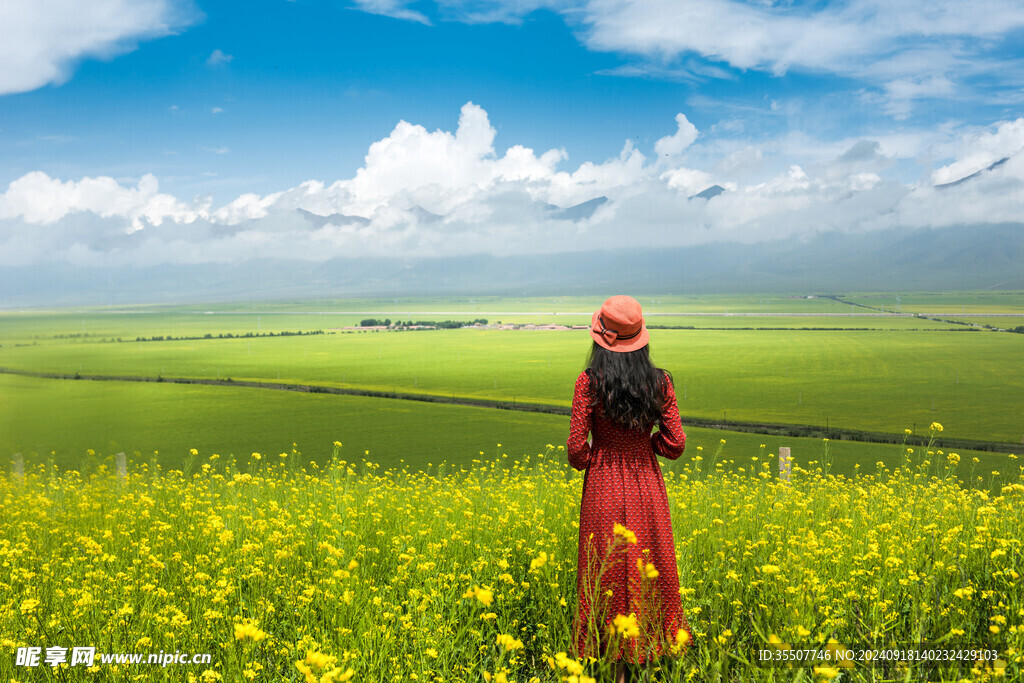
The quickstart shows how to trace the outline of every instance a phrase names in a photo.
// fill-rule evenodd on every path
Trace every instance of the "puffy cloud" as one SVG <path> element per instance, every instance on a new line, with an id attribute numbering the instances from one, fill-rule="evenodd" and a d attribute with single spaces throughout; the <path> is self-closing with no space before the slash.
<path id="1" fill-rule="evenodd" d="M 53 83 L 60 83 L 66 80 L 73 65 L 79 60 L 89 57 L 105 58 L 133 50 L 138 41 L 169 35 L 193 22 L 198 13 L 189 5 L 168 0 L 90 0 L 84 3 L 77 0 L 15 0 L 0 3 L 0 24 L 3 28 L 3 39 L 0 43 L 0 95 L 28 91 Z"/>
<path id="2" fill-rule="evenodd" d="M 659 157 L 674 157 L 679 155 L 696 140 L 698 133 L 697 129 L 687 118 L 684 114 L 678 113 L 676 119 L 678 130 L 674 135 L 664 137 L 658 140 L 655 145 L 655 151 Z"/>
<path id="3" fill-rule="evenodd" d="M 935 184 L 943 184 L 956 181 L 986 168 L 995 162 L 1020 153 L 1024 146 L 1024 118 L 1019 118 L 1014 121 L 998 123 L 994 130 L 989 129 L 974 131 L 963 137 L 957 146 L 956 152 L 957 160 L 932 172 L 932 179 Z"/>
<path id="4" fill-rule="evenodd" d="M 72 181 L 62 182 L 41 172 L 31 172 L 12 182 L 0 199 L 0 218 L 21 218 L 25 223 L 50 225 L 75 212 L 89 212 L 104 218 L 119 217 L 127 220 L 126 229 L 141 230 L 145 223 L 158 226 L 167 220 L 188 223 L 202 215 L 202 211 L 190 208 L 172 196 L 160 193 L 157 179 L 149 173 L 143 176 L 135 188 L 126 188 L 110 177 L 85 178 L 78 182 Z"/>
<path id="5" fill-rule="evenodd" d="M 490 126 L 486 112 L 471 102 L 463 106 L 455 134 L 439 130 L 431 133 L 421 126 L 401 121 L 389 136 L 371 145 L 365 159 L 365 164 L 347 186 L 355 200 L 351 208 L 358 214 L 368 215 L 399 193 L 405 193 L 410 200 L 431 211 L 446 211 L 472 193 L 494 180 L 494 165 L 486 161 L 493 156 L 494 129 Z"/>
<path id="6" fill-rule="evenodd" d="M 466 103 L 455 131 L 431 130 L 401 120 L 386 137 L 370 145 L 362 167 L 351 177 L 328 184 L 315 179 L 268 195 L 244 194 L 218 208 L 203 200 L 187 202 L 160 191 L 156 178 L 147 174 L 132 186 L 108 177 L 61 180 L 36 171 L 13 181 L 0 196 L 0 262 L 11 266 L 58 260 L 82 264 L 223 263 L 270 257 L 322 260 L 337 256 L 368 256 L 538 253 L 621 247 L 624 234 L 633 246 L 681 246 L 718 241 L 756 242 L 834 230 L 853 232 L 886 228 L 942 226 L 976 222 L 1018 221 L 1024 209 L 1024 118 L 982 130 L 946 131 L 931 140 L 912 134 L 824 143 L 798 138 L 754 142 L 738 138 L 732 149 L 698 142 L 697 131 L 682 114 L 676 120 L 676 132 L 656 141 L 650 158 L 627 140 L 619 155 L 599 163 L 587 161 L 568 168 L 566 151 L 557 148 L 540 153 L 516 144 L 500 154 L 494 149 L 495 131 L 482 107 Z M 897 161 L 915 158 L 928 149 L 947 160 L 931 179 L 909 184 L 889 175 Z M 1001 159 L 1008 160 L 957 185 L 937 188 L 933 185 L 967 176 Z M 727 190 L 709 199 L 691 197 L 715 183 Z"/>

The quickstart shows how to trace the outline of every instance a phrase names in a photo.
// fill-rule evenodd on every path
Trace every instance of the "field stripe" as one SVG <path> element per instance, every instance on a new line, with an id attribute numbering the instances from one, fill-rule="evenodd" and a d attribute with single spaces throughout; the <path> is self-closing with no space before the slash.
<path id="1" fill-rule="evenodd" d="M 73 374 L 36 371 L 0 367 L 0 374 L 17 375 L 46 379 L 182 384 L 265 389 L 306 393 L 318 393 L 388 399 L 393 399 L 569 416 L 571 411 L 570 406 L 490 399 L 478 399 L 456 396 L 380 391 L 319 385 L 264 381 L 181 377 Z M 717 420 L 681 415 L 684 424 L 696 427 L 776 436 L 813 437 L 869 443 L 906 443 L 910 445 L 926 445 L 927 437 L 898 435 L 885 433 L 804 425 Z M 965 439 L 943 439 L 941 447 L 1005 453 L 1012 453 L 1019 449 L 1013 444 Z"/>

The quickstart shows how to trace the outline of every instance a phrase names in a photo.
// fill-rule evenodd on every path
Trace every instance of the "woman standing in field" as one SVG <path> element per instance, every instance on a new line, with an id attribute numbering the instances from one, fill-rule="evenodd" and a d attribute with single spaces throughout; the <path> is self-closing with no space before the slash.
<path id="1" fill-rule="evenodd" d="M 649 338 L 639 302 L 629 296 L 613 296 L 593 316 L 590 333 L 594 341 L 586 370 L 576 379 L 568 444 L 569 464 L 585 473 L 580 512 L 578 564 L 578 610 L 575 623 L 575 638 L 579 656 L 597 656 L 601 653 L 616 661 L 618 683 L 625 680 L 626 662 L 644 663 L 668 652 L 679 652 L 693 638 L 679 599 L 679 584 L 671 522 L 664 480 L 656 456 L 677 459 L 686 445 L 670 374 L 652 365 L 648 345 Z"/>

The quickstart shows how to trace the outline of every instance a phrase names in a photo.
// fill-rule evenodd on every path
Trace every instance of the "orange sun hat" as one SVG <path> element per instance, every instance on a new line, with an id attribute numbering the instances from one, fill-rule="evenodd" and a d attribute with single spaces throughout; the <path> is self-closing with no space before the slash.
<path id="1" fill-rule="evenodd" d="M 647 345 L 649 341 L 649 334 L 644 322 L 641 305 L 636 299 L 623 295 L 617 295 L 606 300 L 599 311 L 593 314 L 590 332 L 593 339 L 604 348 L 614 352 L 629 352 L 637 350 Z"/>

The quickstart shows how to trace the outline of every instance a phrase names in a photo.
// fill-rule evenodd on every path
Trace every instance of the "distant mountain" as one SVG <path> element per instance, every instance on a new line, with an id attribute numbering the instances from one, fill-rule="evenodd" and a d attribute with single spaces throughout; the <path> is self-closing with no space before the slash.
<path id="1" fill-rule="evenodd" d="M 726 191 L 726 189 L 719 185 L 715 184 L 696 194 L 689 197 L 691 199 L 699 198 L 708 200 Z"/>
<path id="2" fill-rule="evenodd" d="M 600 206 L 607 202 L 608 198 L 604 196 L 600 196 L 593 199 L 565 208 L 561 208 L 551 205 L 547 205 L 552 217 L 558 219 L 574 221 L 573 222 L 590 218 L 597 209 Z"/>
<path id="3" fill-rule="evenodd" d="M 1024 223 L 975 225 L 913 231 L 899 230 L 852 234 L 826 233 L 804 239 L 752 244 L 715 243 L 691 247 L 507 256 L 480 255 L 438 258 L 336 258 L 323 262 L 256 260 L 234 264 L 164 265 L 142 268 L 83 268 L 63 264 L 0 268 L 0 308 L 70 305 L 105 305 L 353 296 L 438 295 L 477 294 L 536 295 L 608 292 L 667 293 L 806 292 L 987 289 L 1024 290 Z"/>
<path id="4" fill-rule="evenodd" d="M 328 224 L 343 225 L 350 224 L 369 225 L 371 221 L 367 218 L 359 216 L 353 216 L 337 213 L 324 216 L 310 212 L 298 207 L 297 212 L 316 228 L 320 228 Z"/>

